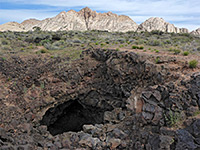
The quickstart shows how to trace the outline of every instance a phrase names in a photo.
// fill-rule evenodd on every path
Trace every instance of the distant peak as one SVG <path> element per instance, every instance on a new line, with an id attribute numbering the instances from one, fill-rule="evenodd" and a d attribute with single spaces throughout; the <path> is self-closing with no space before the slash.
<path id="1" fill-rule="evenodd" d="M 76 13 L 76 11 L 71 9 L 71 10 L 68 11 L 69 14 L 71 12 Z"/>
<path id="2" fill-rule="evenodd" d="M 163 18 L 157 17 L 152 17 L 148 19 L 146 20 L 165 20 Z"/>
<path id="3" fill-rule="evenodd" d="M 88 7 L 86 7 L 80 10 L 82 13 L 82 11 L 87 12 L 92 12 L 92 10 Z"/>
<path id="4" fill-rule="evenodd" d="M 58 14 L 65 14 L 66 12 L 67 11 L 63 11 Z"/>

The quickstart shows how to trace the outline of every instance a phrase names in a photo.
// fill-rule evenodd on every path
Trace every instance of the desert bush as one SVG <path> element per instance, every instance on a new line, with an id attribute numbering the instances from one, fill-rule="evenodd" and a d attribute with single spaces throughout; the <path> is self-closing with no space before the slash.
<path id="1" fill-rule="evenodd" d="M 192 68 L 196 68 L 197 67 L 198 61 L 196 60 L 193 60 L 189 61 L 189 67 Z"/>
<path id="2" fill-rule="evenodd" d="M 12 49 L 11 46 L 7 45 L 2 46 L 2 49 L 5 50 L 11 50 Z"/>
<path id="3" fill-rule="evenodd" d="M 160 63 L 160 58 L 158 56 L 155 60 L 155 63 L 158 64 Z"/>
<path id="4" fill-rule="evenodd" d="M 155 30 L 151 31 L 152 36 L 153 34 L 158 35 L 162 35 L 164 32 L 158 30 Z"/>
<path id="5" fill-rule="evenodd" d="M 157 40 L 152 40 L 147 43 L 151 46 L 160 46 L 161 44 L 161 42 Z"/>
<path id="6" fill-rule="evenodd" d="M 48 50 L 46 49 L 41 49 L 40 52 L 43 53 L 48 53 Z"/>
<path id="7" fill-rule="evenodd" d="M 2 46 L 3 45 L 8 45 L 9 43 L 9 41 L 4 39 L 1 41 Z"/>
<path id="8" fill-rule="evenodd" d="M 143 46 L 141 46 L 137 48 L 141 49 L 145 49 L 144 48 Z"/>
<path id="9" fill-rule="evenodd" d="M 181 51 L 182 50 L 175 49 L 173 50 L 175 55 L 179 54 Z"/>
<path id="10" fill-rule="evenodd" d="M 50 40 L 46 39 L 44 40 L 43 40 L 40 42 L 42 46 L 43 45 L 46 43 L 50 43 Z"/>
<path id="11" fill-rule="evenodd" d="M 177 126 L 177 125 L 181 120 L 181 114 L 178 112 L 174 112 L 170 110 L 167 115 L 165 114 L 164 114 L 167 125 L 172 126 Z"/>
<path id="12" fill-rule="evenodd" d="M 188 51 L 184 51 L 183 54 L 184 56 L 188 56 L 189 54 L 189 52 Z"/>
<path id="13" fill-rule="evenodd" d="M 117 41 L 122 44 L 126 42 L 126 40 L 122 38 L 118 39 Z"/>
<path id="14" fill-rule="evenodd" d="M 82 43 L 81 40 L 77 39 L 75 39 L 74 38 L 73 43 Z"/>
<path id="15" fill-rule="evenodd" d="M 134 45 L 133 44 L 132 49 L 137 49 L 139 47 Z"/>

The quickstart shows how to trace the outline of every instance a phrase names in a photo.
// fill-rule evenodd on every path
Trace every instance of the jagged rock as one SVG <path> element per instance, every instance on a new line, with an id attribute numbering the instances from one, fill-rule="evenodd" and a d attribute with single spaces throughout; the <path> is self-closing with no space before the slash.
<path id="1" fill-rule="evenodd" d="M 110 147 L 111 150 L 115 149 L 121 144 L 121 140 L 119 139 L 112 138 L 110 139 L 106 142 L 110 144 L 108 145 L 112 145 Z"/>
<path id="2" fill-rule="evenodd" d="M 81 137 L 80 138 L 79 144 L 85 146 L 89 146 L 87 147 L 94 148 L 95 150 L 96 145 L 101 141 L 97 138 L 93 138 L 91 135 L 87 134 L 85 134 Z"/>
<path id="3" fill-rule="evenodd" d="M 162 31 L 163 32 L 167 32 L 172 33 L 170 32 L 179 33 L 189 33 L 189 31 L 187 29 L 183 28 L 178 28 L 174 26 L 174 25 L 167 22 L 162 18 L 156 17 L 152 17 L 150 18 L 141 24 L 139 26 L 137 30 L 138 32 L 145 31 L 150 32 L 154 30 Z"/>
<path id="4" fill-rule="evenodd" d="M 197 29 L 191 32 L 191 34 L 195 35 L 196 36 L 200 36 L 200 28 Z"/>
<path id="5" fill-rule="evenodd" d="M 194 137 L 187 131 L 183 129 L 181 129 L 177 131 L 178 138 L 178 142 L 176 146 L 176 150 L 189 149 L 196 149 L 197 147 L 196 143 L 195 145 Z"/>
<path id="6" fill-rule="evenodd" d="M 174 141 L 172 137 L 168 136 L 162 136 L 164 135 L 160 136 L 160 149 L 170 150 L 170 146 Z"/>
<path id="7" fill-rule="evenodd" d="M 40 20 L 32 19 L 26 20 L 21 23 L 22 24 L 14 23 L 9 23 L 1 25 L 0 26 L 0 31 L 8 31 L 6 30 L 15 31 L 24 31 L 33 30 L 34 27 L 40 27 L 41 30 L 50 31 L 61 31 L 76 30 L 80 31 L 91 30 L 103 30 L 111 32 L 115 31 L 119 32 L 136 31 L 138 26 L 134 21 L 127 16 L 114 14 L 112 12 L 104 13 L 97 13 L 96 11 L 92 11 L 90 8 L 86 7 L 87 8 L 84 8 L 78 12 L 71 10 L 67 12 L 64 11 L 60 13 L 56 16 L 52 18 L 48 18 L 41 21 Z"/>
<path id="8" fill-rule="evenodd" d="M 96 129 L 96 127 L 92 125 L 83 125 L 83 131 L 87 133 L 91 133 L 92 130 Z"/>
<path id="9" fill-rule="evenodd" d="M 200 73 L 194 74 L 188 72 L 188 80 L 182 85 L 175 79 L 167 74 L 163 68 L 150 62 L 145 61 L 148 57 L 140 57 L 140 55 L 133 52 L 125 52 L 107 51 L 100 49 L 84 51 L 81 59 L 69 63 L 71 64 L 63 64 L 62 69 L 58 67 L 62 61 L 58 58 L 42 60 L 40 55 L 33 59 L 17 57 L 16 61 L 11 58 L 6 61 L 0 59 L 0 73 L 6 76 L 0 76 L 1 80 L 8 84 L 13 81 L 8 81 L 6 77 L 14 76 L 16 82 L 17 88 L 13 89 L 14 85 L 5 86 L 1 86 L 2 89 L 9 89 L 10 94 L 0 101 L 0 107 L 2 111 L 0 114 L 1 125 L 0 132 L 0 147 L 6 147 L 7 143 L 18 147 L 22 145 L 31 145 L 35 149 L 109 149 L 150 149 L 154 150 L 171 148 L 171 142 L 173 150 L 178 142 L 177 148 L 199 147 L 200 139 L 200 122 L 188 123 L 189 127 L 178 133 L 176 128 L 167 128 L 168 124 L 167 119 L 169 112 L 172 112 L 170 117 L 176 122 L 178 118 L 172 118 L 176 111 L 184 114 L 192 109 L 199 110 L 190 105 L 192 99 L 199 100 Z M 40 90 L 39 98 L 33 100 L 30 93 L 37 89 Z M 156 75 L 163 71 L 163 83 L 160 83 Z M 45 81 L 45 89 L 41 90 L 40 84 L 36 83 L 40 81 Z M 23 87 L 31 83 L 35 86 L 28 86 L 28 92 L 24 93 Z M 54 131 L 58 129 L 62 131 L 55 135 L 51 135 L 50 130 Z M 132 103 L 131 109 L 127 109 L 126 102 Z M 152 68 L 147 71 L 146 66 L 151 63 Z M 84 118 L 87 121 L 80 125 L 79 121 Z M 42 100 L 51 97 L 56 101 Z M 135 111 L 136 106 L 140 107 L 140 111 Z M 78 127 L 74 127 L 74 122 L 78 122 Z M 30 74 L 33 78 L 26 79 Z M 71 125 L 76 129 L 69 129 Z M 143 101 L 140 105 L 136 102 Z M 58 79 L 56 83 L 53 79 Z M 96 122 L 99 118 L 101 122 Z M 20 68 L 29 68 L 24 70 Z M 66 123 L 70 125 L 65 127 Z M 182 118 L 187 120 L 187 117 Z"/>

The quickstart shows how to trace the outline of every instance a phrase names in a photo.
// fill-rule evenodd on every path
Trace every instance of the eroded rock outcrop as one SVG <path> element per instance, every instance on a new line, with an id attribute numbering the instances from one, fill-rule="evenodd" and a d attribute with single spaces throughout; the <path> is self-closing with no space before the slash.
<path id="1" fill-rule="evenodd" d="M 25 30 L 32 30 L 33 27 L 41 22 L 40 20 L 34 19 L 29 19 L 24 21 L 20 24 L 23 25 Z"/>
<path id="2" fill-rule="evenodd" d="M 191 34 L 195 35 L 196 36 L 200 36 L 200 28 L 197 29 L 191 32 Z"/>
<path id="3" fill-rule="evenodd" d="M 42 31 L 43 30 L 48 31 L 61 31 L 76 30 L 80 31 L 93 30 L 103 30 L 112 32 L 113 31 L 119 32 L 136 31 L 136 30 L 138 26 L 134 21 L 127 16 L 114 14 L 110 12 L 106 13 L 97 13 L 96 11 L 92 11 L 90 8 L 86 7 L 87 8 L 84 8 L 78 12 L 71 10 L 67 12 L 64 11 L 60 13 L 56 16 L 52 18 L 48 18 L 41 21 L 34 19 L 25 20 L 25 21 L 20 24 L 16 25 L 11 29 L 10 24 L 8 27 L 8 24 L 0 25 L 0 27 L 1 31 L 5 31 L 9 30 L 14 31 L 24 31 L 33 30 L 34 27 L 40 27 Z"/>
<path id="4" fill-rule="evenodd" d="M 173 33 L 171 32 L 178 33 L 189 33 L 188 29 L 182 28 L 178 28 L 174 26 L 174 25 L 167 22 L 162 18 L 154 17 L 152 17 L 150 18 L 141 24 L 139 26 L 137 30 L 138 32 L 145 31 L 150 32 L 154 30 L 158 30 L 159 31 Z"/>
<path id="5" fill-rule="evenodd" d="M 72 10 L 67 12 L 62 12 L 58 15 L 55 17 L 46 19 L 37 25 L 39 27 L 43 30 L 53 31 L 64 30 L 78 30 L 82 31 L 89 30 L 98 30 L 117 31 L 121 32 L 132 31 L 136 31 L 137 27 L 137 24 L 127 16 L 123 16 L 121 15 L 119 16 L 110 12 L 106 13 L 98 13 L 95 11 L 93 11 L 87 7 L 77 12 Z"/>
<path id="6" fill-rule="evenodd" d="M 167 59 L 160 64 L 155 64 L 155 59 L 148 55 L 143 55 L 132 52 L 125 52 L 113 50 L 93 49 L 82 52 L 81 59 L 67 63 L 68 58 L 61 58 L 57 57 L 53 58 L 36 56 L 26 58 L 14 56 L 7 60 L 0 58 L 0 109 L 5 111 L 0 112 L 0 145 L 2 149 L 91 149 L 97 150 L 106 149 L 151 149 L 155 150 L 160 149 L 174 149 L 181 150 L 183 147 L 188 149 L 195 148 L 199 148 L 199 132 L 200 124 L 198 120 L 200 101 L 200 74 L 191 72 L 186 66 L 178 66 L 176 69 L 176 59 Z M 177 125 L 182 122 L 185 122 L 180 126 Z"/>
<path id="7" fill-rule="evenodd" d="M 0 31 L 16 31 L 21 32 L 22 31 L 26 31 L 23 25 L 16 22 L 9 22 L 7 23 L 6 23 L 2 25 L 0 25 Z"/>

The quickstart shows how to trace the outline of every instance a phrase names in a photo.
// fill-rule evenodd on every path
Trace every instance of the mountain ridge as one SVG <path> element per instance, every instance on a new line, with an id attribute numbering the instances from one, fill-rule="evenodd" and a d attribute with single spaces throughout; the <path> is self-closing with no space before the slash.
<path id="1" fill-rule="evenodd" d="M 25 20 L 21 23 L 16 23 L 10 22 L 0 25 L 0 31 L 26 31 L 33 30 L 34 27 L 38 27 L 45 31 L 63 31 L 76 30 L 80 31 L 91 30 L 105 30 L 111 32 L 123 32 L 132 31 L 136 32 L 146 31 L 150 32 L 154 30 L 158 30 L 164 32 L 185 33 L 189 33 L 189 30 L 185 28 L 179 28 L 172 24 L 167 22 L 162 18 L 156 17 L 152 17 L 148 19 L 139 25 L 134 22 L 129 16 L 123 15 L 118 15 L 111 12 L 101 13 L 94 11 L 87 7 L 85 7 L 79 11 L 71 10 L 67 11 L 63 11 L 54 17 L 41 20 L 33 19 L 29 19 Z M 190 33 L 194 35 L 199 36 L 200 34 L 199 30 L 198 29 L 191 32 Z"/>

